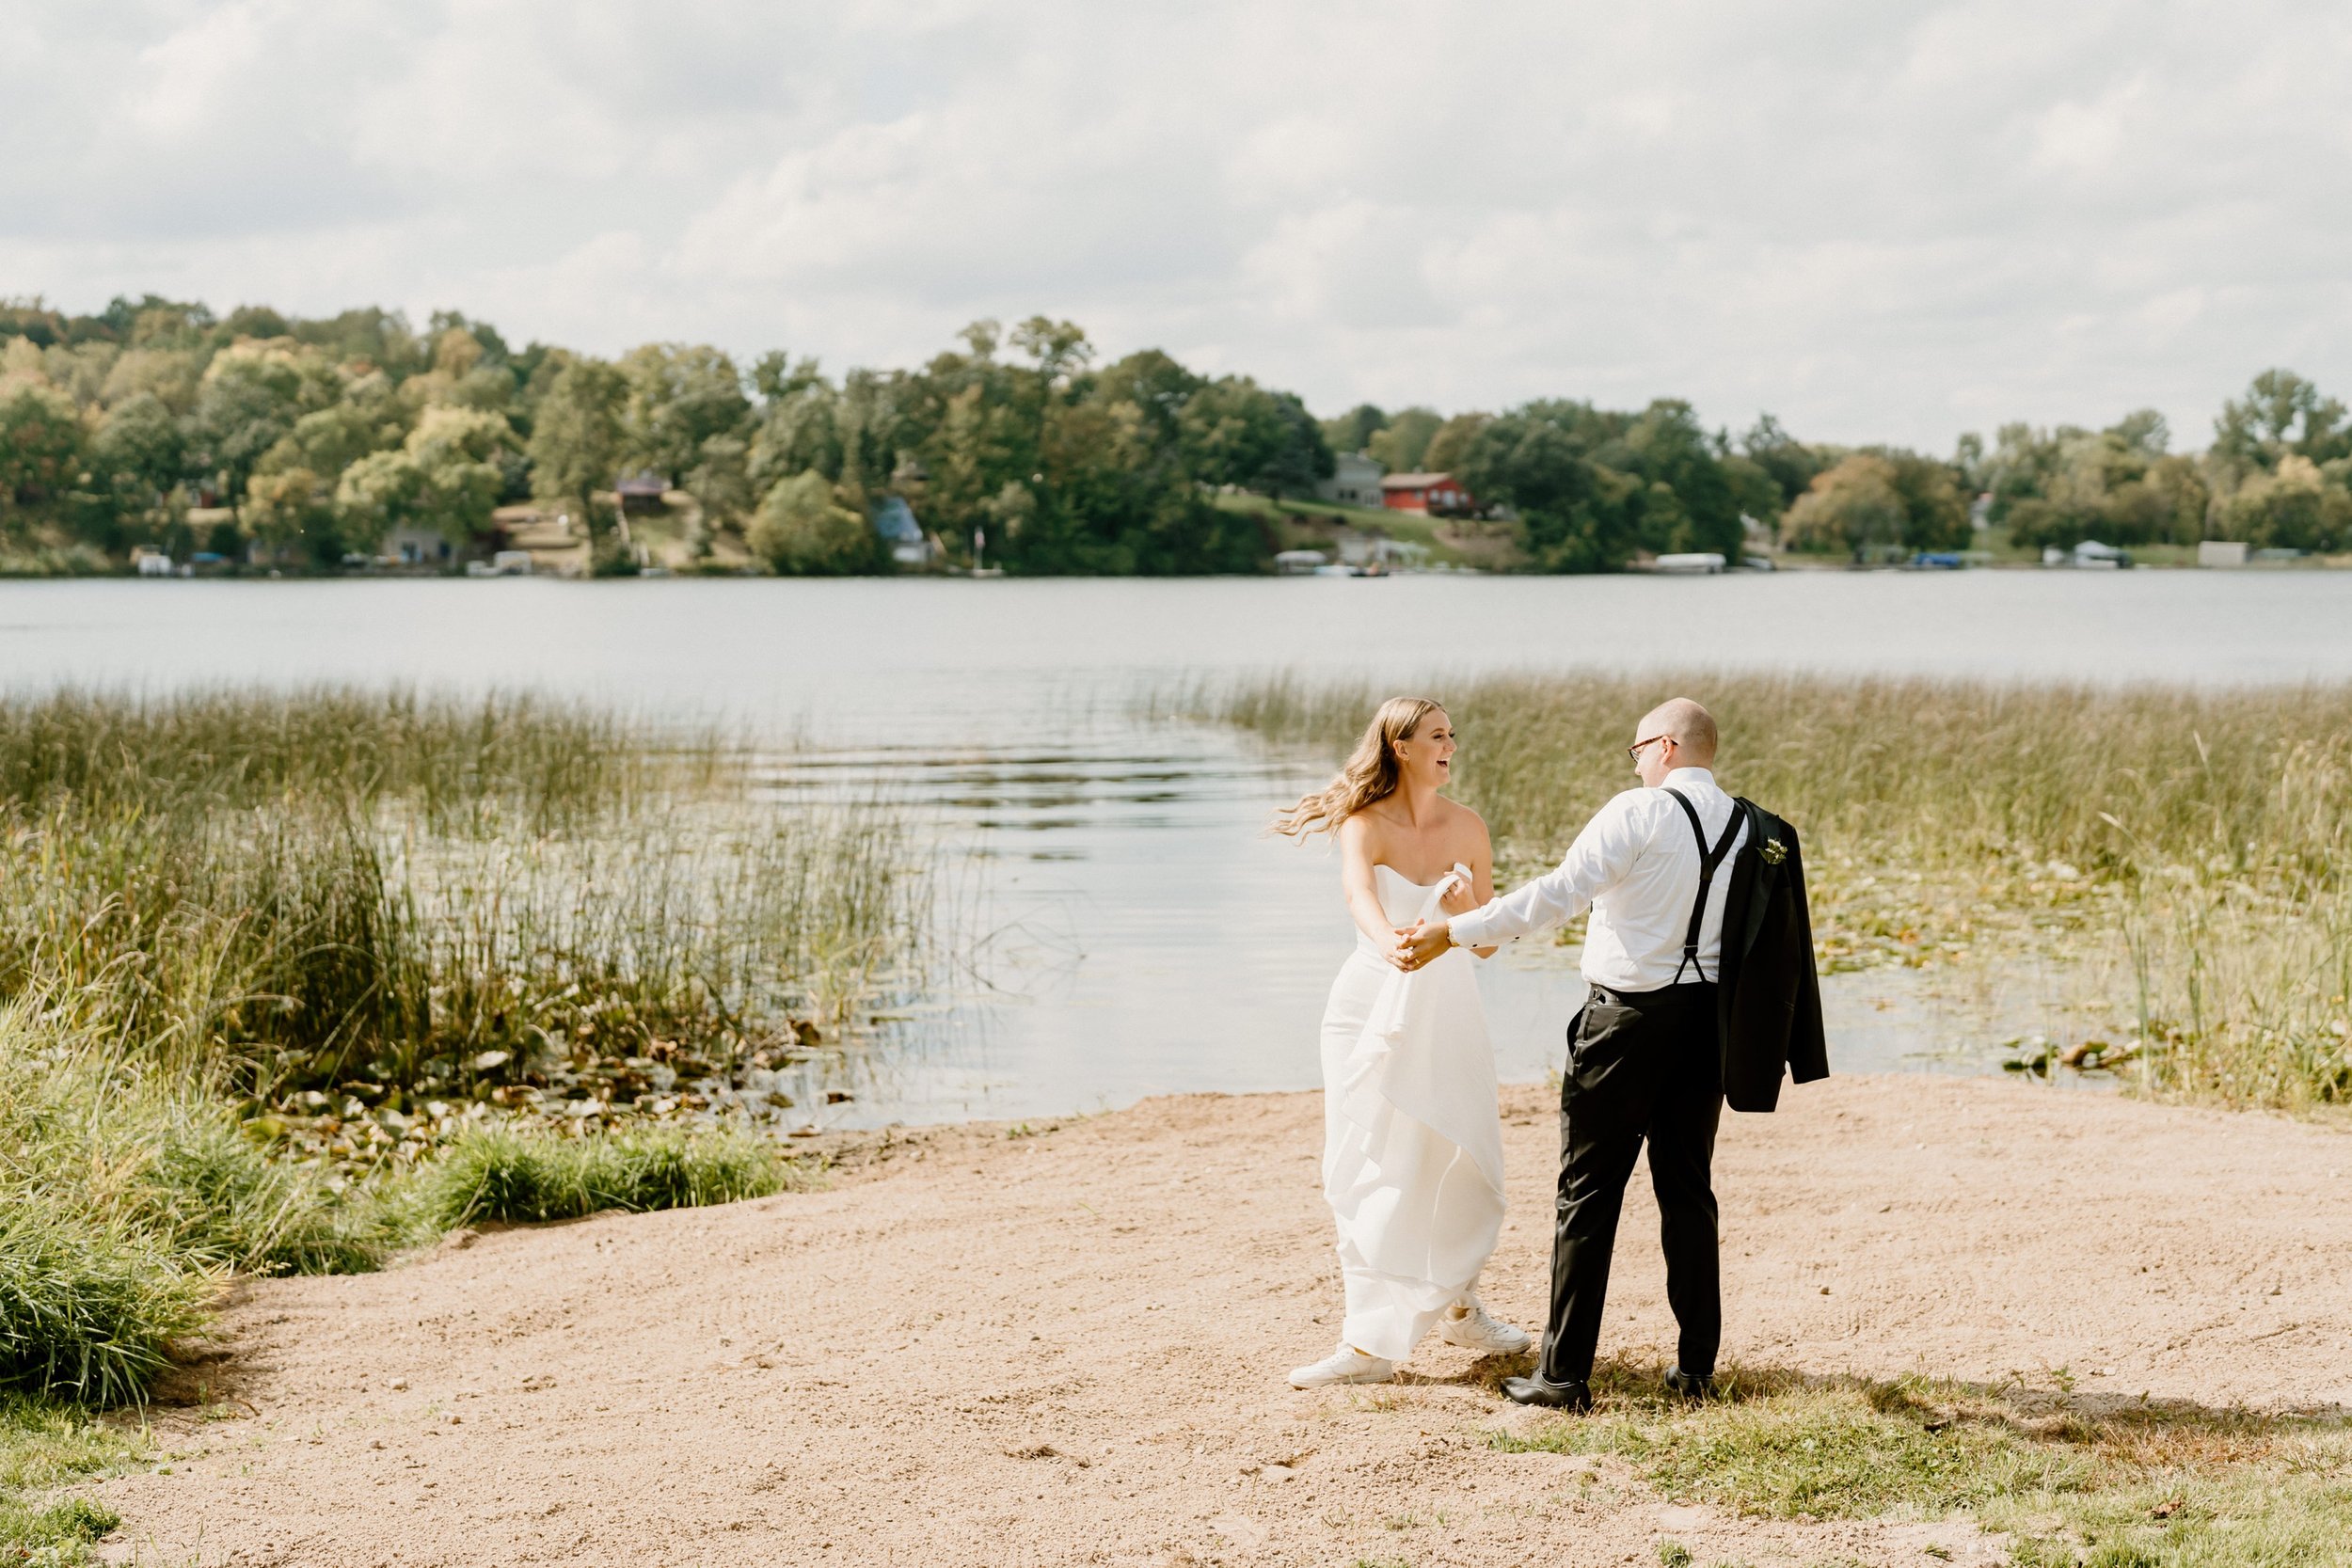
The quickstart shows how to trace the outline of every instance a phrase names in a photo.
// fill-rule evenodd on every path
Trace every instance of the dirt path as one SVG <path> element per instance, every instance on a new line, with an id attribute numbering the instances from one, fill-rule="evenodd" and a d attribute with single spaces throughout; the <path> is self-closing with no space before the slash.
<path id="1" fill-rule="evenodd" d="M 1332 1341 L 1337 1287 L 1317 1186 L 1317 1096 L 1166 1099 L 1024 1139 L 979 1128 L 926 1132 L 831 1190 L 732 1206 L 494 1233 L 378 1275 L 254 1284 L 227 1314 L 233 1354 L 211 1370 L 257 1414 L 167 1430 L 167 1443 L 203 1455 L 102 1489 L 127 1522 L 109 1549 L 124 1560 L 299 1564 L 1258 1563 L 1647 1563 L 1666 1533 L 1711 1560 L 1924 1562 L 1919 1547 L 1955 1533 L 1912 1526 L 1754 1524 L 1661 1502 L 1581 1459 L 1493 1452 L 1479 1433 L 1518 1417 L 1470 1378 L 1467 1354 L 1432 1345 L 1389 1390 L 1298 1394 L 1279 1379 Z M 1778 1116 L 1726 1118 L 1721 1157 L 1729 1357 L 1755 1366 L 1992 1378 L 2067 1368 L 2087 1389 L 2277 1406 L 2352 1402 L 2352 1136 L 2268 1117 L 2169 1109 L 2010 1083 L 1914 1077 L 1840 1080 L 1791 1093 Z M 1497 1312 L 1534 1325 L 1542 1297 L 1554 1130 L 1541 1090 L 1508 1091 L 1512 1213 L 1486 1291 Z M 1629 1204 L 1603 1353 L 1664 1357 L 1672 1342 L 1646 1190 Z"/>

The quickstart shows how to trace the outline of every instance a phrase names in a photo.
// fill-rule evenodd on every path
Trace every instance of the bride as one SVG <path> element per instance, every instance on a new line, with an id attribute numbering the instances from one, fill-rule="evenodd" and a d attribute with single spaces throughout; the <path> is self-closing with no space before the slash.
<path id="1" fill-rule="evenodd" d="M 1359 939 L 1330 990 L 1320 1036 L 1326 1102 L 1325 1192 L 1336 1219 L 1346 1309 L 1338 1347 L 1330 1356 L 1289 1374 L 1295 1387 L 1384 1382 L 1434 1325 L 1445 1342 L 1488 1354 L 1518 1354 L 1531 1344 L 1526 1332 L 1487 1316 L 1473 1289 L 1497 1239 L 1503 1212 L 1501 1134 L 1493 1058 L 1470 954 L 1457 949 L 1407 974 L 1391 962 L 1398 933 L 1419 920 L 1472 910 L 1491 897 L 1491 845 L 1478 815 L 1441 797 L 1456 748 L 1448 715 L 1431 700 L 1395 697 L 1381 705 L 1338 777 L 1282 814 L 1276 831 L 1294 837 L 1333 832 L 1342 849 L 1342 884 Z"/>

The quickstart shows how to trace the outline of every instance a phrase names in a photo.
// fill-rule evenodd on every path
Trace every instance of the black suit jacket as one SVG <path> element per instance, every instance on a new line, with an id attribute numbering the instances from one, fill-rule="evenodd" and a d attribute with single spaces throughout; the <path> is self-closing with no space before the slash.
<path id="1" fill-rule="evenodd" d="M 1784 1076 L 1802 1084 L 1828 1076 L 1820 1001 L 1799 841 L 1790 825 L 1741 798 L 1737 806 L 1749 814 L 1749 832 L 1734 858 L 1723 927 L 1718 999 L 1723 1076 L 1726 1103 L 1737 1112 L 1767 1112 L 1774 1109 Z"/>

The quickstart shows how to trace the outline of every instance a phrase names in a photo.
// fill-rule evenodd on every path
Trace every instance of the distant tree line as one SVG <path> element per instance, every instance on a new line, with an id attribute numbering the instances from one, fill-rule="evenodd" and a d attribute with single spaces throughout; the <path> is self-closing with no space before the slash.
<path id="1" fill-rule="evenodd" d="M 1323 424 L 1335 450 L 1363 452 L 1393 470 L 1452 471 L 1484 502 L 1509 509 L 1530 564 L 1547 571 L 1612 570 L 1642 551 L 1711 550 L 1736 557 L 1750 523 L 1788 549 L 1863 559 L 1966 548 L 1981 521 L 2026 546 L 2188 544 L 2214 537 L 2303 550 L 2352 550 L 2352 427 L 2344 405 L 2290 371 L 2267 370 L 2221 410 L 2213 443 L 2202 454 L 2172 453 L 2165 418 L 2142 409 L 2103 430 L 2005 424 L 1989 449 L 1978 435 L 1963 436 L 1948 460 L 1886 445 L 1853 449 L 1798 441 L 1768 414 L 1739 436 L 1701 428 L 1687 404 L 1662 399 L 1638 414 L 1544 399 L 1498 415 L 1359 406 Z"/>
<path id="2" fill-rule="evenodd" d="M 29 300 L 0 305 L 0 570 L 107 570 L 141 547 L 329 569 L 408 529 L 465 546 L 484 537 L 500 504 L 536 499 L 578 516 L 599 563 L 627 567 L 613 538 L 615 478 L 642 470 L 692 495 L 705 536 L 725 530 L 772 570 L 814 575 L 883 570 L 890 562 L 870 517 L 884 497 L 904 497 L 951 562 L 968 562 L 984 538 L 987 562 L 1022 573 L 1162 574 L 1257 571 L 1279 544 L 1260 512 L 1224 503 L 1234 491 L 1299 498 L 1333 472 L 1334 451 L 1365 452 L 1395 471 L 1447 470 L 1473 493 L 1530 570 L 1615 570 L 1646 551 L 1711 550 L 1737 557 L 1759 531 L 1792 548 L 1859 557 L 1963 547 L 1985 520 L 2027 545 L 2234 538 L 2307 549 L 2352 548 L 2352 434 L 2343 405 L 2288 371 L 2266 372 L 2225 407 L 2203 454 L 2171 453 L 2163 419 L 2143 411 L 2102 431 L 2003 426 L 1991 445 L 1967 436 L 1948 460 L 1889 447 L 1851 449 L 1800 442 L 1768 415 L 1740 436 L 1704 428 L 1688 404 L 1663 399 L 1636 413 L 1545 399 L 1495 414 L 1361 407 L 1318 422 L 1296 397 L 1240 375 L 1206 376 L 1152 349 L 1101 366 L 1084 334 L 1068 322 L 979 323 L 921 368 L 824 373 L 815 362 L 769 352 L 746 367 L 710 345 L 648 343 L 610 361 L 537 342 L 516 349 L 490 324 L 439 311 L 421 328 L 377 308 L 309 320 L 250 306 L 218 318 L 203 305 L 150 296 L 72 316 Z"/>
<path id="3" fill-rule="evenodd" d="M 44 552 L 71 566 L 144 547 L 244 553 L 321 568 L 373 551 L 403 526 L 464 543 L 483 535 L 498 504 L 537 498 L 576 511 L 608 560 L 615 477 L 643 469 L 694 496 L 705 528 L 734 528 L 776 570 L 846 574 L 887 565 L 869 511 L 883 495 L 904 496 L 954 560 L 984 535 L 989 562 L 1031 574 L 1249 572 L 1270 552 L 1262 520 L 1216 502 L 1223 489 L 1301 496 L 1333 467 L 1320 427 L 1296 397 L 1241 376 L 1206 377 L 1152 350 L 1101 367 L 1079 328 L 1038 317 L 1007 331 L 989 322 L 966 329 L 961 346 L 913 371 L 853 370 L 837 380 L 778 351 L 745 368 L 709 345 L 646 344 L 611 361 L 537 343 L 516 350 L 490 325 L 443 311 L 421 332 L 380 309 L 308 321 L 252 307 L 217 319 L 204 306 L 151 297 L 72 317 L 24 303 L 0 308 L 0 546 L 21 562 Z"/>

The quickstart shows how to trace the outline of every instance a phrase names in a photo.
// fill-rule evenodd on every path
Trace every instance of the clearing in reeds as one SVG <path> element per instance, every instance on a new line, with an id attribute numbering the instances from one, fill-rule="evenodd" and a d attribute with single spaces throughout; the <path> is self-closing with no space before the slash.
<path id="1" fill-rule="evenodd" d="M 2352 1100 L 2352 687 L 2203 691 L 1781 675 L 1569 673 L 1480 678 L 1435 689 L 1460 732 L 1459 795 L 1486 816 L 1507 866 L 1520 876 L 1556 858 L 1595 808 L 1633 781 L 1623 752 L 1636 720 L 1664 695 L 1699 696 L 1722 721 L 1724 782 L 1795 821 L 1805 839 L 1823 961 L 1833 968 L 1884 961 L 1920 963 L 2023 949 L 2114 960 L 2114 1009 L 2132 1023 L 2128 1037 L 2075 1042 L 2076 1058 L 2121 1068 L 2153 1091 L 2292 1107 Z M 1356 685 L 1279 679 L 1192 693 L 1171 705 L 1338 758 L 1382 693 Z"/>

